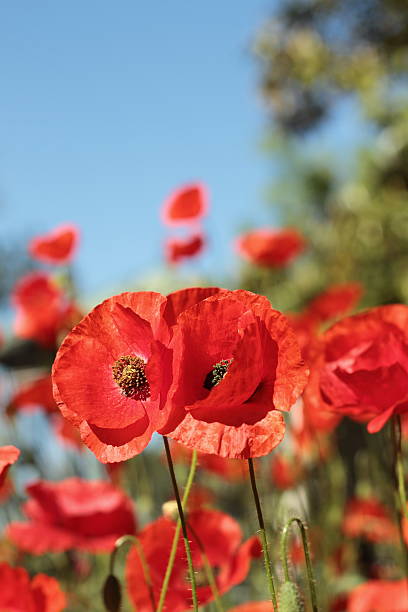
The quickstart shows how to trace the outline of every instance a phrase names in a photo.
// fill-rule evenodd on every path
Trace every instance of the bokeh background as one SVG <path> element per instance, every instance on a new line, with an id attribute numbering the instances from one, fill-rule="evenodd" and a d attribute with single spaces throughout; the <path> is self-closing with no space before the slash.
<path id="1" fill-rule="evenodd" d="M 153 289 L 165 293 L 187 285 L 214 285 L 248 289 L 268 296 L 275 307 L 287 313 L 302 312 L 325 288 L 348 282 L 361 283 L 362 298 L 357 308 L 408 301 L 408 13 L 405 0 L 252 0 L 193 2 L 72 1 L 63 3 L 16 1 L 0 9 L 0 59 L 2 82 L 0 101 L 0 328 L 6 339 L 1 351 L 0 384 L 5 398 L 53 360 L 12 335 L 14 313 L 9 296 L 18 278 L 32 269 L 51 269 L 28 257 L 29 240 L 69 221 L 80 229 L 80 245 L 68 274 L 83 312 L 106 297 L 127 290 Z M 286 496 L 297 509 L 308 499 L 315 527 L 325 520 L 334 534 L 317 564 L 324 602 L 330 602 L 332 583 L 346 590 L 369 576 L 378 552 L 372 543 L 358 542 L 352 568 L 341 585 L 327 560 L 336 548 L 343 504 L 355 494 L 375 490 L 370 455 L 382 458 L 386 438 L 368 436 L 362 426 L 344 420 L 330 440 L 337 454 L 328 467 L 314 457 L 306 468 L 311 480 Z M 56 480 L 71 475 L 108 477 L 91 453 L 64 449 L 52 435 L 48 417 L 39 411 L 19 414 L 14 421 L 2 418 L 0 444 L 18 439 L 23 456 L 13 472 L 16 500 L 9 503 L 10 516 L 18 515 L 26 483 L 39 476 Z M 210 209 L 204 220 L 205 250 L 174 265 L 165 260 L 164 242 L 171 233 L 159 215 L 166 198 L 177 188 L 192 181 L 201 181 L 210 193 Z M 248 229 L 296 227 L 305 239 L 306 248 L 289 266 L 266 268 L 241 259 L 234 246 L 236 238 Z M 136 497 L 141 524 L 152 518 L 171 492 L 154 443 L 148 452 L 127 462 L 127 491 Z M 205 476 L 221 508 L 240 515 L 247 535 L 254 532 L 251 511 L 242 490 Z M 79 590 L 85 602 L 71 610 L 88 609 L 89 599 L 98 598 L 107 558 L 92 560 L 94 574 Z M 245 598 L 265 596 L 262 571 L 226 601 L 233 606 Z M 274 484 L 268 475 L 262 493 L 275 523 L 286 511 L 273 495 Z M 332 484 L 337 501 L 327 510 L 315 507 L 322 482 Z M 49 559 L 30 558 L 30 569 L 58 573 Z M 386 550 L 384 559 L 396 576 L 394 557 Z M 383 475 L 382 501 L 392 498 Z M 187 466 L 181 465 L 178 473 L 184 479 Z M 1 526 L 9 517 L 0 515 Z"/>

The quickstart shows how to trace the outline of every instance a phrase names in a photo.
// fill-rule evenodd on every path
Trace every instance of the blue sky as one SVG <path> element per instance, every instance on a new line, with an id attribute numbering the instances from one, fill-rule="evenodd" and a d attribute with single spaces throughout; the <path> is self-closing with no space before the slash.
<path id="1" fill-rule="evenodd" d="M 142 2 L 127 0 L 115 3 L 104 0 L 71 0 L 67 2 L 17 0 L 3 6 L 0 27 L 2 90 L 0 101 L 0 240 L 10 236 L 42 233 L 67 220 L 79 224 L 83 237 L 75 266 L 86 294 L 107 294 L 127 279 L 141 279 L 162 265 L 161 245 L 167 230 L 160 226 L 159 211 L 162 201 L 174 187 L 197 178 L 207 183 L 211 196 L 211 213 L 206 223 L 211 247 L 197 269 L 208 273 L 230 271 L 236 263 L 230 244 L 243 223 L 261 224 L 272 218 L 261 200 L 268 182 L 270 161 L 261 154 L 259 144 L 267 116 L 257 93 L 257 66 L 250 52 L 251 39 L 276 3 L 266 0 Z"/>

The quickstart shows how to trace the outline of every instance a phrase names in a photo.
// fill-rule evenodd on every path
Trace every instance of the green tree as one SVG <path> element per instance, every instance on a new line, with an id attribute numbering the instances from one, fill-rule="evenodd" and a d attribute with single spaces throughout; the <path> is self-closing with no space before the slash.
<path id="1" fill-rule="evenodd" d="M 297 225 L 309 240 L 308 253 L 287 271 L 272 275 L 264 271 L 244 270 L 245 287 L 273 294 L 275 305 L 282 308 L 299 308 L 328 284 L 358 279 L 366 288 L 365 304 L 370 305 L 408 300 L 408 12 L 405 0 L 282 0 L 276 12 L 257 33 L 254 47 L 261 74 L 261 89 L 270 117 L 267 145 L 275 163 L 270 197 L 281 223 Z M 348 128 L 345 108 L 361 119 L 363 139 L 357 139 L 348 150 L 338 150 L 336 135 Z M 321 144 L 322 136 L 333 130 L 331 150 Z"/>

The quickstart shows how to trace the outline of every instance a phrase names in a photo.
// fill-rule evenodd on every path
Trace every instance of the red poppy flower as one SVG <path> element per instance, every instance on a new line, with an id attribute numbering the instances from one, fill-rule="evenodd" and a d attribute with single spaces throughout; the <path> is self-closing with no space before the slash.
<path id="1" fill-rule="evenodd" d="M 202 605 L 212 600 L 213 596 L 205 576 L 202 551 L 204 552 L 214 572 L 219 593 L 223 594 L 244 580 L 248 573 L 252 558 L 262 554 L 258 537 L 252 537 L 242 544 L 242 532 L 237 522 L 227 514 L 213 510 L 199 510 L 188 515 L 188 527 L 194 567 L 196 571 L 198 601 Z M 155 603 L 157 605 L 175 530 L 175 522 L 163 517 L 146 526 L 140 533 L 138 537 L 150 575 Z M 187 564 L 183 542 L 180 538 L 175 561 L 165 602 L 165 609 L 174 612 L 179 612 L 189 609 L 191 605 L 191 586 L 188 580 Z M 126 567 L 126 579 L 131 600 L 138 612 L 154 612 L 155 608 L 150 596 L 137 546 L 133 547 L 128 555 Z"/>
<path id="2" fill-rule="evenodd" d="M 364 583 L 352 590 L 349 597 L 347 612 L 408 612 L 408 582 L 406 579 L 397 581 L 375 580 L 371 580 Z"/>
<path id="3" fill-rule="evenodd" d="M 285 490 L 294 487 L 302 476 L 302 468 L 300 464 L 293 459 L 291 460 L 281 454 L 277 454 L 272 457 L 270 469 L 271 469 L 271 478 L 273 483 L 278 489 Z"/>
<path id="4" fill-rule="evenodd" d="M 201 183 L 192 183 L 184 186 L 174 191 L 164 203 L 162 211 L 162 219 L 165 224 L 170 225 L 182 225 L 196 222 L 202 218 L 207 212 L 208 208 L 208 197 L 207 188 Z"/>
<path id="5" fill-rule="evenodd" d="M 31 499 L 22 508 L 30 522 L 12 522 L 7 529 L 7 536 L 22 550 L 35 554 L 63 551 L 74 548 L 94 552 L 112 550 L 118 536 L 135 533 L 136 527 L 131 501 L 124 493 L 107 482 L 101 481 L 89 481 L 78 478 L 71 478 L 58 482 L 37 481 L 26 488 Z"/>
<path id="6" fill-rule="evenodd" d="M 398 531 L 386 507 L 374 497 L 369 499 L 353 499 L 348 502 L 343 520 L 342 529 L 346 536 L 353 538 L 361 537 L 374 542 L 384 542 L 397 540 L 398 535 Z"/>
<path id="7" fill-rule="evenodd" d="M 319 333 L 319 322 L 315 316 L 306 310 L 306 311 L 298 313 L 284 313 L 296 335 L 296 337 L 301 348 L 303 357 L 306 361 L 309 357 L 309 352 Z"/>
<path id="8" fill-rule="evenodd" d="M 70 224 L 66 224 L 57 228 L 45 235 L 34 238 L 29 244 L 29 252 L 34 258 L 47 263 L 56 264 L 64 264 L 69 262 L 72 258 L 77 247 L 79 235 L 79 231 L 77 227 Z"/>
<path id="9" fill-rule="evenodd" d="M 351 282 L 332 286 L 327 289 L 316 297 L 309 305 L 307 311 L 314 316 L 320 321 L 327 321 L 336 318 L 345 314 L 352 310 L 356 306 L 362 295 L 362 288 L 360 284 L 355 282 Z"/>
<path id="10" fill-rule="evenodd" d="M 24 276 L 15 286 L 12 297 L 16 310 L 16 317 L 14 323 L 14 330 L 17 336 L 34 340 L 45 346 L 55 345 L 60 330 L 65 327 L 72 314 L 73 304 L 69 302 L 64 294 L 48 274 L 35 272 Z"/>
<path id="11" fill-rule="evenodd" d="M 224 458 L 217 455 L 198 453 L 198 462 L 200 469 L 213 473 L 231 482 L 235 481 L 246 480 L 248 476 L 248 468 L 241 460 Z M 174 462 L 191 463 L 192 450 L 180 444 L 173 442 L 171 446 L 172 457 Z"/>
<path id="12" fill-rule="evenodd" d="M 302 235 L 294 228 L 280 229 L 282 230 L 261 229 L 251 231 L 239 237 L 236 242 L 236 246 L 240 255 L 252 263 L 260 266 L 281 268 L 286 266 L 305 249 L 305 241 Z"/>
<path id="13" fill-rule="evenodd" d="M 183 260 L 199 255 L 204 250 L 204 236 L 201 234 L 195 234 L 190 237 L 184 238 L 172 238 L 168 239 L 165 245 L 165 257 L 169 264 L 176 264 Z"/>
<path id="14" fill-rule="evenodd" d="M 22 385 L 11 398 L 6 412 L 11 415 L 20 410 L 25 411 L 30 411 L 37 408 L 41 408 L 48 413 L 54 413 L 58 411 L 53 395 L 52 388 L 51 374 L 47 374 Z"/>
<path id="15" fill-rule="evenodd" d="M 248 602 L 237 606 L 230 609 L 228 612 L 274 612 L 273 604 L 269 601 L 260 601 L 258 602 Z"/>
<path id="16" fill-rule="evenodd" d="M 178 316 L 174 334 L 180 345 L 179 354 L 175 366 L 171 400 L 174 409 L 165 430 L 173 439 L 202 452 L 233 458 L 248 458 L 267 454 L 282 440 L 286 426 L 279 410 L 289 410 L 302 390 L 307 378 L 307 371 L 300 357 L 300 349 L 284 315 L 273 309 L 266 298 L 244 291 L 224 291 L 189 307 Z M 175 420 L 184 414 L 181 424 Z M 170 434 L 171 425 L 177 426 Z"/>
<path id="17" fill-rule="evenodd" d="M 6 563 L 0 563 L 0 610 L 7 612 L 61 612 L 67 604 L 66 597 L 55 578 L 42 574 L 38 574 L 31 578 L 26 570 L 20 567 L 12 567 Z"/>
<path id="18" fill-rule="evenodd" d="M 9 467 L 16 462 L 20 454 L 20 450 L 14 446 L 4 446 L 0 447 L 0 488 L 3 486 Z"/>
<path id="19" fill-rule="evenodd" d="M 79 429 L 66 419 L 59 413 L 51 415 L 51 426 L 58 440 L 64 445 L 79 451 L 86 450 L 80 435 Z"/>
<path id="20" fill-rule="evenodd" d="M 323 355 L 318 373 L 320 384 L 320 390 L 326 403 L 339 414 L 347 415 L 357 420 L 370 421 L 367 430 L 371 433 L 379 431 L 393 414 L 408 412 L 408 307 L 404 305 L 391 305 L 376 308 L 342 320 L 329 329 L 323 336 Z"/>
<path id="21" fill-rule="evenodd" d="M 166 403 L 167 390 L 171 382 L 172 362 L 172 353 L 167 347 L 170 335 L 163 313 L 167 299 L 157 293 L 149 292 L 126 293 L 110 298 L 92 310 L 66 337 L 57 354 L 53 368 L 54 395 L 63 415 L 80 430 L 81 438 L 101 462 L 115 462 L 127 459 L 141 452 L 148 444 L 154 431 L 166 423 L 169 407 Z"/>

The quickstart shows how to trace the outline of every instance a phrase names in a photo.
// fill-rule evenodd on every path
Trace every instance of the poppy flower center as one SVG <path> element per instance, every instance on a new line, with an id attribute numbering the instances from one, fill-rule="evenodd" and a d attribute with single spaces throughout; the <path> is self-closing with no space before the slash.
<path id="1" fill-rule="evenodd" d="M 221 382 L 221 381 L 226 375 L 230 364 L 232 360 L 222 360 L 214 365 L 211 371 L 206 375 L 203 386 L 210 391 L 214 387 Z"/>
<path id="2" fill-rule="evenodd" d="M 138 400 L 145 400 L 150 397 L 150 386 L 145 373 L 145 362 L 140 357 L 129 355 L 125 355 L 116 360 L 112 368 L 113 378 L 121 389 L 124 396 Z"/>

